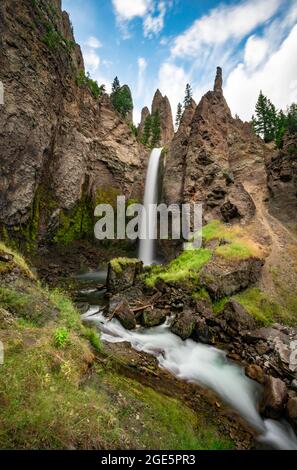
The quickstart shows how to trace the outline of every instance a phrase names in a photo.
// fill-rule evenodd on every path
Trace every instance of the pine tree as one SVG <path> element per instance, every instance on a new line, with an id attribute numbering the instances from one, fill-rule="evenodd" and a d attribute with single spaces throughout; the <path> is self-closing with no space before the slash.
<path id="1" fill-rule="evenodd" d="M 192 94 L 192 89 L 190 84 L 187 84 L 186 86 L 184 102 L 184 108 L 185 108 L 191 104 Z"/>
<path id="2" fill-rule="evenodd" d="M 182 115 L 182 105 L 179 101 L 177 108 L 176 120 L 175 123 L 177 129 L 179 127 Z"/>
<path id="3" fill-rule="evenodd" d="M 255 111 L 256 115 L 252 120 L 254 129 L 257 135 L 261 136 L 265 142 L 270 142 L 275 139 L 277 127 L 277 112 L 275 107 L 267 97 L 263 95 L 262 91 L 260 91 Z"/>
<path id="4" fill-rule="evenodd" d="M 148 115 L 145 120 L 144 124 L 143 135 L 142 133 L 141 143 L 145 146 L 147 146 L 149 143 L 151 136 L 151 117 L 152 116 Z"/>
<path id="5" fill-rule="evenodd" d="M 115 78 L 112 85 L 112 92 L 110 97 L 113 106 L 115 110 L 119 112 L 124 119 L 130 111 L 133 110 L 133 102 L 131 94 L 129 87 L 125 85 L 121 87 L 118 77 Z"/>
<path id="6" fill-rule="evenodd" d="M 288 108 L 287 113 L 287 126 L 289 133 L 291 133 L 292 134 L 297 132 L 297 104 L 295 103 L 294 103 Z"/>
<path id="7" fill-rule="evenodd" d="M 158 109 L 153 115 L 152 117 L 151 124 L 151 148 L 155 148 L 160 142 L 161 131 L 160 122 L 160 114 Z"/>
<path id="8" fill-rule="evenodd" d="M 275 135 L 275 141 L 277 148 L 281 148 L 283 143 L 283 139 L 287 128 L 287 117 L 284 112 L 281 109 L 277 115 L 277 121 Z"/>
<path id="9" fill-rule="evenodd" d="M 118 77 L 116 76 L 113 81 L 112 86 L 112 94 L 116 93 L 120 88 L 120 83 Z"/>

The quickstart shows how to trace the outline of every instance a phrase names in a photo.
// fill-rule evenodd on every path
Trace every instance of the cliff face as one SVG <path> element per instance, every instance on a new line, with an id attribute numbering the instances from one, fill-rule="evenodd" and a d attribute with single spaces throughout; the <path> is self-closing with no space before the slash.
<path id="1" fill-rule="evenodd" d="M 143 134 L 146 119 L 150 116 L 150 112 L 148 108 L 149 107 L 144 107 L 141 112 L 141 120 L 138 127 L 138 135 L 141 137 Z"/>
<path id="2" fill-rule="evenodd" d="M 231 117 L 231 113 L 223 95 L 222 84 L 222 70 L 218 68 L 213 91 L 208 92 L 201 100 L 196 109 L 194 102 L 186 111 L 185 124 L 182 123 L 170 147 L 167 162 L 166 176 L 164 182 L 164 199 L 169 202 L 178 202 L 203 203 L 204 220 L 217 219 L 229 222 L 247 219 L 253 216 L 255 209 L 252 199 L 245 189 L 245 184 L 251 180 L 265 186 L 266 177 L 264 164 L 265 146 L 254 134 L 249 125 Z M 174 170 L 182 169 L 178 172 Z"/>
<path id="3" fill-rule="evenodd" d="M 71 26 L 67 13 L 62 13 L 60 1 L 1 0 L 0 9 L 0 78 L 4 84 L 5 104 L 1 107 L 0 122 L 0 149 L 1 167 L 0 190 L 0 221 L 9 227 L 32 223 L 32 213 L 36 213 L 36 204 L 42 212 L 41 217 L 33 223 L 46 234 L 59 225 L 62 213 L 74 210 L 83 198 L 92 202 L 108 200 L 114 194 L 119 193 L 135 197 L 136 188 L 143 177 L 141 163 L 143 149 L 136 141 L 128 125 L 113 109 L 107 95 L 103 94 L 96 98 L 86 77 L 80 47 L 75 43 Z M 39 204 L 42 197 L 42 208 Z"/>
<path id="4" fill-rule="evenodd" d="M 297 138 L 297 134 L 290 135 L 286 133 L 283 148 L 273 154 L 271 160 L 267 161 L 268 186 L 270 193 L 270 208 L 271 212 L 284 222 L 292 225 L 297 223 Z"/>
<path id="5" fill-rule="evenodd" d="M 179 127 L 170 144 L 168 154 L 169 155 L 167 161 L 164 174 L 164 189 L 167 204 L 181 204 L 183 201 L 183 194 L 186 159 L 192 120 L 197 106 L 193 98 L 190 105 L 184 110 Z"/>

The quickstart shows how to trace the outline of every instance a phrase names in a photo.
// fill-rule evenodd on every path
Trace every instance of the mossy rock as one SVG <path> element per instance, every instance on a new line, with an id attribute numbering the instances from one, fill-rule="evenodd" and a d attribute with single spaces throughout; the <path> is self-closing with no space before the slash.
<path id="1" fill-rule="evenodd" d="M 143 267 L 143 263 L 139 259 L 133 258 L 117 258 L 110 261 L 108 266 L 107 287 L 110 292 L 119 292 L 123 290 L 133 286 L 138 276 L 142 273 Z"/>

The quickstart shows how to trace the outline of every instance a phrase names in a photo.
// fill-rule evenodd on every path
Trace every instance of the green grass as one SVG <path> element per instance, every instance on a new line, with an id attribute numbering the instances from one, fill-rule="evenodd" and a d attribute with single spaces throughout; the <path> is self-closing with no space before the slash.
<path id="1" fill-rule="evenodd" d="M 251 257 L 255 255 L 253 251 L 248 245 L 243 242 L 239 241 L 232 241 L 232 242 L 222 245 L 216 248 L 216 254 L 228 259 L 246 259 Z"/>
<path id="2" fill-rule="evenodd" d="M 243 306 L 252 317 L 264 326 L 268 326 L 277 321 L 281 318 L 281 309 L 279 305 L 273 302 L 269 299 L 267 295 L 257 288 L 252 288 L 244 291 L 240 293 L 233 297 L 233 298 Z"/>
<path id="3" fill-rule="evenodd" d="M 215 450 L 230 449 L 234 448 L 233 442 L 229 439 L 218 435 L 213 425 L 197 415 L 193 411 L 176 399 L 168 397 L 156 392 L 149 387 L 145 387 L 133 380 L 117 376 L 112 374 L 109 379 L 114 387 L 116 387 L 126 398 L 130 405 L 127 410 L 126 417 L 135 416 L 135 412 L 140 411 L 141 420 L 146 424 L 142 431 L 142 439 L 148 448 L 153 448 L 173 450 L 205 450 L 210 449 Z"/>
<path id="4" fill-rule="evenodd" d="M 97 350 L 101 349 L 100 339 L 96 331 L 82 326 L 79 313 L 72 303 L 62 291 L 43 288 L 37 281 L 20 276 L 14 285 L 0 287 L 0 306 L 11 312 L 14 323 L 0 330 L 0 339 L 4 342 L 5 357 L 0 376 L 0 449 L 132 449 L 229 449 L 234 447 L 233 443 L 218 430 L 215 422 L 209 423 L 202 412 L 195 413 L 179 400 L 171 398 L 117 374 L 114 369 L 110 370 L 105 360 L 97 364 L 90 344 Z"/>
<path id="5" fill-rule="evenodd" d="M 202 288 L 192 293 L 192 298 L 195 300 L 204 300 L 211 301 L 211 299 L 206 289 L 204 288 Z"/>
<path id="6" fill-rule="evenodd" d="M 229 297 L 225 297 L 221 299 L 214 302 L 213 305 L 213 310 L 215 314 L 218 314 L 222 312 L 226 304 L 229 302 L 230 298 Z"/>
<path id="7" fill-rule="evenodd" d="M 102 345 L 100 339 L 99 332 L 93 328 L 89 327 L 84 327 L 83 330 L 83 336 L 88 339 L 90 343 L 96 351 L 100 352 L 101 350 L 102 352 Z"/>
<path id="8" fill-rule="evenodd" d="M 187 280 L 192 281 L 197 281 L 199 271 L 211 258 L 212 254 L 210 250 L 202 248 L 195 250 L 189 250 L 185 251 L 174 260 L 167 266 L 156 266 L 151 269 L 145 280 L 146 284 L 151 287 L 154 286 L 158 279 L 160 279 L 168 283 L 182 282 Z"/>
<path id="9" fill-rule="evenodd" d="M 202 228 L 202 238 L 205 243 L 214 239 L 218 239 L 224 237 L 227 233 L 227 232 L 224 226 L 221 222 L 217 220 L 213 220 L 206 225 Z"/>
<path id="10" fill-rule="evenodd" d="M 79 331 L 81 330 L 81 326 L 80 315 L 78 311 L 71 300 L 67 296 L 64 292 L 59 289 L 48 290 L 47 288 L 46 292 L 48 293 L 49 299 L 53 304 L 60 312 L 60 321 L 66 328 L 74 330 Z"/>
<path id="11" fill-rule="evenodd" d="M 2 242 L 0 240 L 0 252 L 13 256 L 13 261 L 9 263 L 0 262 L 0 266 L 3 270 L 4 271 L 6 266 L 8 265 L 11 267 L 15 266 L 19 267 L 22 272 L 29 277 L 33 279 L 35 278 L 34 274 L 33 274 L 24 258 L 17 252 L 14 250 L 10 248 Z M 1 273 L 1 268 L 0 271 Z"/>
<path id="12" fill-rule="evenodd" d="M 118 274 L 120 274 L 123 272 L 123 268 L 129 265 L 131 265 L 135 264 L 139 262 L 139 259 L 135 258 L 119 257 L 120 258 L 116 258 L 110 261 L 111 268 L 114 269 L 112 270 Z"/>
<path id="13" fill-rule="evenodd" d="M 234 226 L 227 226 L 217 220 L 213 220 L 202 228 L 202 239 L 204 244 L 216 239 L 225 241 L 221 245 L 215 248 L 215 253 L 227 259 L 246 259 L 252 256 L 259 256 L 259 251 L 257 245 L 247 237 L 242 228 Z M 201 235 L 201 231 L 197 234 Z"/>

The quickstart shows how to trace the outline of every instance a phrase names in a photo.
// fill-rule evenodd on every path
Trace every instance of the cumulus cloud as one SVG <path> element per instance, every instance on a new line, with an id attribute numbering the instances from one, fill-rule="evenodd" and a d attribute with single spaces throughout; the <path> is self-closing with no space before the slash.
<path id="1" fill-rule="evenodd" d="M 280 108 L 284 108 L 297 97 L 297 57 L 296 53 L 297 35 L 297 25 L 295 25 L 287 37 L 281 44 L 279 48 L 271 54 L 267 60 L 259 67 L 255 70 L 250 70 L 250 65 L 249 56 L 245 55 L 245 60 L 236 67 L 229 75 L 226 84 L 224 93 L 233 112 L 239 114 L 241 118 L 249 120 L 254 111 L 256 101 L 260 90 L 269 97 L 276 106 Z M 252 39 L 257 41 L 257 38 Z"/>
<path id="2" fill-rule="evenodd" d="M 100 41 L 96 37 L 92 36 L 88 38 L 85 44 L 86 46 L 94 49 L 98 49 L 102 47 L 102 45 Z"/>
<path id="3" fill-rule="evenodd" d="M 83 53 L 86 69 L 91 73 L 93 73 L 97 71 L 100 65 L 100 58 L 98 54 L 92 49 L 87 49 L 83 51 Z"/>
<path id="4" fill-rule="evenodd" d="M 146 16 L 143 23 L 144 35 L 146 37 L 152 37 L 153 35 L 157 35 L 163 30 L 164 26 L 164 21 L 166 13 L 166 5 L 164 1 L 160 1 L 158 4 L 157 9 L 157 14 L 155 15 L 150 14 Z"/>
<path id="5" fill-rule="evenodd" d="M 257 67 L 261 63 L 265 57 L 268 51 L 269 47 L 269 43 L 264 38 L 260 38 L 255 35 L 249 37 L 247 42 L 245 46 L 245 51 L 244 60 L 247 67 L 253 69 Z"/>
<path id="6" fill-rule="evenodd" d="M 182 56 L 195 57 L 201 48 L 206 45 L 213 45 L 222 44 L 230 39 L 239 40 L 243 38 L 264 22 L 271 18 L 277 11 L 281 4 L 281 0 L 247 0 L 235 5 L 222 5 L 212 10 L 209 14 L 197 19 L 189 29 L 175 39 L 172 49 L 172 55 L 176 57 Z"/>
<path id="7" fill-rule="evenodd" d="M 284 2 L 280 0 L 244 0 L 235 4 L 222 4 L 196 20 L 186 31 L 178 36 L 172 41 L 170 58 L 166 61 L 173 67 L 183 70 L 183 74 L 187 81 L 191 82 L 194 92 L 194 97 L 198 100 L 206 91 L 212 87 L 216 66 L 222 65 L 225 79 L 225 94 L 232 111 L 247 121 L 251 118 L 260 89 L 269 96 L 276 106 L 283 108 L 292 102 L 297 94 L 297 60 L 296 49 L 297 39 L 295 30 L 297 19 L 297 3 L 292 1 Z M 167 90 L 172 87 L 172 92 L 168 91 L 175 107 L 177 100 L 177 94 L 174 82 L 169 80 Z"/>
<path id="8" fill-rule="evenodd" d="M 150 38 L 159 34 L 163 30 L 165 17 L 167 10 L 173 6 L 173 0 L 112 0 L 113 5 L 117 20 L 122 32 L 124 39 L 128 39 L 130 35 L 128 27 L 129 22 L 136 18 L 143 18 L 143 32 L 145 37 Z"/>
<path id="9" fill-rule="evenodd" d="M 152 5 L 152 0 L 112 0 L 113 6 L 117 16 L 120 20 L 125 21 L 130 20 L 136 17 L 143 17 L 150 9 Z"/>
<path id="10" fill-rule="evenodd" d="M 189 80 L 189 75 L 185 71 L 183 67 L 175 65 L 174 63 L 164 62 L 161 66 L 159 72 L 159 87 L 161 92 L 167 95 L 170 101 L 172 107 L 173 117 L 176 111 L 178 102 L 183 101 L 185 87 Z"/>

